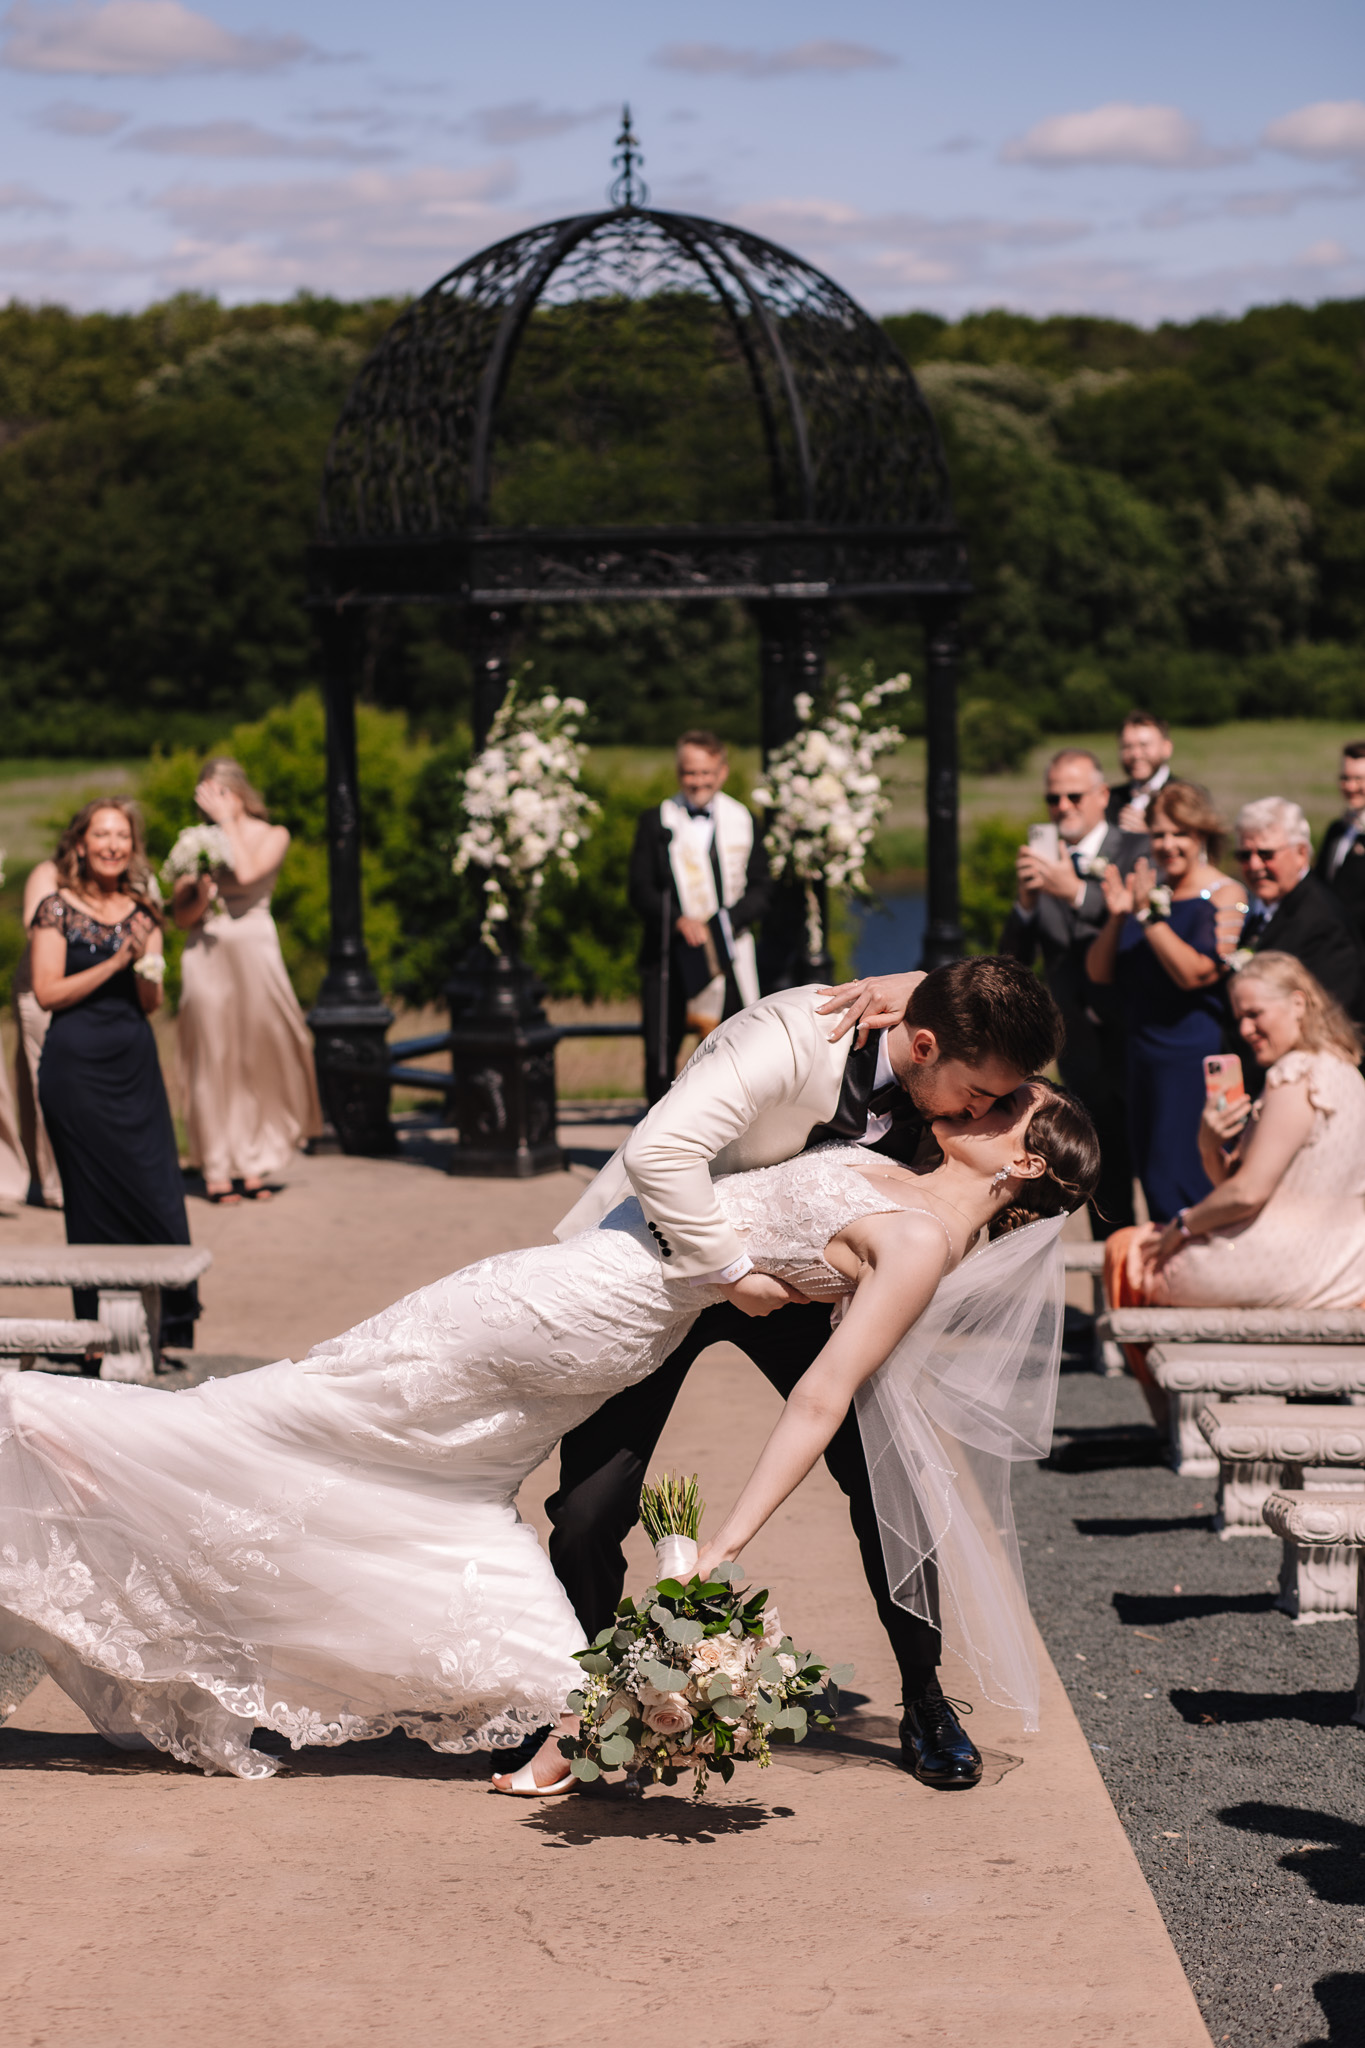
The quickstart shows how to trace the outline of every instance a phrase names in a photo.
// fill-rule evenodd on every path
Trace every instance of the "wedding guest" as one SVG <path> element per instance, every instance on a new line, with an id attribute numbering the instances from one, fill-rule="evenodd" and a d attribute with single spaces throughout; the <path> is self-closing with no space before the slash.
<path id="1" fill-rule="evenodd" d="M 1153 1219 L 1163 1222 L 1210 1190 L 1196 1140 L 1203 1098 L 1203 1057 L 1221 1049 L 1223 1036 L 1222 956 L 1232 951 L 1241 907 L 1238 887 L 1216 867 L 1225 832 L 1208 792 L 1196 784 L 1171 780 L 1156 794 L 1149 808 L 1151 858 L 1140 857 L 1126 879 L 1114 865 L 1100 878 L 1109 918 L 1087 952 L 1087 970 L 1093 983 L 1117 988 L 1127 1026 L 1127 1093 L 1132 1157 Z"/>
<path id="2" fill-rule="evenodd" d="M 56 863 L 58 888 L 36 907 L 31 933 L 32 993 L 51 1018 L 39 1067 L 38 1093 L 63 1187 L 68 1243 L 186 1244 L 190 1241 L 173 1125 L 149 1017 L 160 1004 L 164 965 L 160 911 L 143 849 L 140 815 L 125 798 L 102 798 L 84 806 L 61 837 Z M 191 1346 L 198 1303 L 194 1286 L 162 1295 L 161 1343 L 177 1347 Z M 75 1290 L 76 1315 L 95 1315 L 95 1290 Z"/>
<path id="3" fill-rule="evenodd" d="M 1000 951 L 1029 965 L 1041 954 L 1046 982 L 1065 1022 L 1066 1040 L 1058 1062 L 1063 1081 L 1090 1112 L 1100 1145 L 1101 1171 L 1090 1209 L 1092 1233 L 1098 1239 L 1133 1219 L 1132 1174 L 1127 1132 L 1126 1059 L 1122 1019 L 1113 1003 L 1105 1004 L 1086 976 L 1086 956 L 1107 915 L 1100 878 L 1109 864 L 1127 873 L 1147 847 L 1146 837 L 1127 833 L 1106 821 L 1110 794 L 1099 758 L 1087 750 L 1066 747 L 1053 756 L 1046 773 L 1044 800 L 1062 846 L 1057 860 L 1035 844 L 1020 846 L 1017 857 L 1018 897 L 1001 935 Z"/>
<path id="4" fill-rule="evenodd" d="M 0 1204 L 18 1204 L 26 1200 L 29 1189 L 29 1172 L 21 1141 L 18 1118 L 7 1072 L 0 1063 Z"/>
<path id="5" fill-rule="evenodd" d="M 1254 953 L 1275 950 L 1295 956 L 1355 1021 L 1365 1018 L 1365 949 L 1335 893 L 1312 870 L 1311 832 L 1301 807 L 1280 797 L 1266 797 L 1243 806 L 1236 820 L 1236 858 L 1252 897 L 1238 945 Z"/>
<path id="6" fill-rule="evenodd" d="M 1245 1098 L 1230 1108 L 1206 1102 L 1197 1135 L 1211 1192 L 1167 1222 L 1117 1234 L 1106 1247 L 1106 1289 L 1111 1306 L 1136 1305 L 1345 1308 L 1365 1305 L 1365 1083 L 1359 1071 L 1360 1037 L 1345 1013 L 1294 956 L 1266 951 L 1230 980 L 1229 996 L 1240 1034 L 1265 1075 L 1265 1094 L 1253 1105 Z M 1160 1422 L 1165 1402 L 1140 1357 L 1129 1357 Z"/>
<path id="7" fill-rule="evenodd" d="M 18 1030 L 15 1059 L 15 1084 L 21 1140 L 29 1174 L 28 1199 L 36 1205 L 60 1209 L 63 1202 L 61 1180 L 38 1100 L 38 1070 L 50 1019 L 33 994 L 31 975 L 31 929 L 37 906 L 58 888 L 57 863 L 49 858 L 38 863 L 26 878 L 22 908 L 26 945 L 15 972 L 13 987 Z"/>
<path id="8" fill-rule="evenodd" d="M 723 792 L 729 769 L 727 747 L 710 731 L 693 728 L 680 737 L 676 750 L 678 794 L 640 817 L 630 861 L 628 899 L 643 925 L 640 953 L 647 1095 L 651 1106 L 672 1086 L 682 1039 L 689 1028 L 705 1033 L 760 998 L 752 927 L 768 904 L 770 884 L 767 856 L 749 809 Z"/>
<path id="9" fill-rule="evenodd" d="M 1109 821 L 1128 833 L 1140 833 L 1148 829 L 1148 812 L 1153 797 L 1170 781 L 1173 746 L 1167 722 L 1143 710 L 1132 710 L 1124 719 L 1118 733 L 1118 755 L 1129 780 L 1113 787 L 1108 806 Z"/>
<path id="10" fill-rule="evenodd" d="M 1315 867 L 1316 875 L 1334 892 L 1360 940 L 1365 941 L 1365 741 L 1353 741 L 1343 747 L 1338 781 L 1345 808 L 1343 816 L 1329 824 Z"/>
<path id="11" fill-rule="evenodd" d="M 285 966 L 270 906 L 271 895 L 291 840 L 286 827 L 271 823 L 267 807 L 238 763 L 224 756 L 204 763 L 194 797 L 199 810 L 226 834 L 231 864 L 176 882 L 171 909 L 176 923 L 190 934 L 183 956 L 179 1040 L 185 1083 L 189 1154 L 201 1167 L 210 1201 L 270 1200 L 269 1180 L 282 1174 L 301 1142 L 320 1133 L 322 1125 L 310 1036 Z"/>

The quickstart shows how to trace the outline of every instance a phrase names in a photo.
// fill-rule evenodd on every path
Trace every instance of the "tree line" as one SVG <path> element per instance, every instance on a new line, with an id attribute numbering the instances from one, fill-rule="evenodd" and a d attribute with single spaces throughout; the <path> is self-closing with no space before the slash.
<path id="1" fill-rule="evenodd" d="M 885 328 L 913 364 L 942 429 L 976 589 L 968 607 L 963 739 L 970 766 L 1008 766 L 1042 731 L 1095 728 L 1135 700 L 1193 723 L 1270 714 L 1365 715 L 1365 300 L 1282 306 L 1145 330 L 1118 321 L 986 313 L 951 323 L 923 313 L 888 318 Z M 110 756 L 215 742 L 236 721 L 261 719 L 317 680 L 317 654 L 302 594 L 327 438 L 358 365 L 401 308 L 320 298 L 233 308 L 187 295 L 135 314 L 77 315 L 55 306 L 0 308 L 0 713 L 8 754 Z M 631 313 L 629 376 L 603 377 L 602 320 L 590 309 L 546 309 L 532 329 L 503 411 L 518 448 L 496 471 L 495 517 L 601 516 L 615 506 L 634 518 L 732 515 L 760 485 L 761 450 L 731 366 L 707 359 L 693 310 L 666 330 L 656 311 Z M 588 698 L 596 742 L 659 743 L 701 717 L 738 742 L 757 737 L 757 641 L 742 606 L 561 606 L 525 621 L 538 679 Z M 368 697 L 441 745 L 467 720 L 469 675 L 455 619 L 417 610 L 392 615 L 371 664 Z M 831 661 L 917 667 L 914 621 L 845 609 L 834 620 Z"/>

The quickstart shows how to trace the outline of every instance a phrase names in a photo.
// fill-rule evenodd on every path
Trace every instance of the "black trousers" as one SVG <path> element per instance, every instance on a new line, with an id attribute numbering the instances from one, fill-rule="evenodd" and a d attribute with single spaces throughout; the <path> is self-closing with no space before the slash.
<path id="1" fill-rule="evenodd" d="M 687 999 L 682 975 L 675 960 L 667 978 L 667 1015 L 665 1011 L 663 972 L 657 962 L 642 967 L 642 1017 L 644 1033 L 646 1098 L 651 1107 L 667 1093 L 675 1075 L 679 1050 L 686 1032 Z M 724 1018 L 736 1014 L 744 1006 L 732 970 L 726 973 Z"/>
<path id="2" fill-rule="evenodd" d="M 622 1542 L 639 1517 L 639 1495 L 655 1448 L 691 1364 L 707 1345 L 727 1340 L 744 1351 L 784 1399 L 829 1338 L 829 1310 L 816 1304 L 788 1306 L 765 1318 L 748 1317 L 728 1302 L 706 1308 L 678 1348 L 650 1378 L 620 1392 L 561 1442 L 560 1488 L 546 1505 L 555 1527 L 549 1545 L 552 1564 L 590 1638 L 609 1622 L 622 1595 L 626 1569 Z M 867 1582 L 899 1667 L 906 1702 L 936 1690 L 942 1639 L 938 1628 L 898 1607 L 891 1597 L 863 1447 L 855 1413 L 851 1409 L 826 1451 L 826 1466 L 847 1498 Z"/>

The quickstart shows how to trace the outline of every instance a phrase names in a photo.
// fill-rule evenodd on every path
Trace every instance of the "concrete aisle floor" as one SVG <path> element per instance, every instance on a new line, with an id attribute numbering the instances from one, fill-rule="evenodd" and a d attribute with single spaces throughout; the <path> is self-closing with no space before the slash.
<path id="1" fill-rule="evenodd" d="M 658 2048 L 748 2048 L 808 2019 L 834 2044 L 1047 2044 L 1047 2048 L 1207 2048 L 1208 2034 L 1058 1679 L 1046 1659 L 1043 1733 L 1024 1738 L 1009 1717 L 980 1706 L 972 1725 L 988 1756 L 987 1783 L 970 1795 L 933 1794 L 895 1768 L 895 1672 L 862 1581 L 841 1498 L 821 1468 L 750 1549 L 750 1572 L 772 1587 L 796 1640 L 857 1665 L 853 1707 L 833 1747 L 798 1749 L 768 1772 L 744 1771 L 701 1803 L 656 1789 L 639 1806 L 573 1799 L 520 1806 L 488 1794 L 485 1760 L 444 1759 L 405 1739 L 295 1755 L 275 1780 L 247 1784 L 109 1750 L 47 1679 L 0 1731 L 6 1799 L 0 2013 L 13 2048 L 226 2048 L 250 2033 L 321 2048 L 402 2048 L 451 2030 L 465 2043 L 533 2048 L 630 2032 Z M 194 1236 L 216 1250 L 201 1331 L 203 1352 L 237 1358 L 292 1355 L 458 1262 L 542 1237 L 575 1191 L 569 1176 L 521 1185 L 451 1181 L 410 1163 L 306 1160 L 271 1209 L 192 1210 Z M 717 1346 L 694 1371 L 660 1452 L 660 1466 L 697 1471 L 717 1512 L 735 1491 L 777 1410 L 770 1389 L 736 1352 Z M 6 1243 L 60 1237 L 60 1220 L 31 1212 L 0 1225 Z M 539 1526 L 555 1473 L 546 1466 L 528 1482 L 521 1506 Z M 635 1534 L 631 1583 L 645 1580 L 647 1549 Z"/>

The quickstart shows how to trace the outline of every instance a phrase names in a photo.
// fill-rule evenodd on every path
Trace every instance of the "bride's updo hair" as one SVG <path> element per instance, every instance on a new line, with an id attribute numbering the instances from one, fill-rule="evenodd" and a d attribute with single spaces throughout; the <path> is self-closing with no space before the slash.
<path id="1" fill-rule="evenodd" d="M 1074 1098 L 1042 1082 L 1047 1092 L 1035 1110 L 1023 1137 L 1027 1150 L 1045 1161 L 1044 1174 L 1020 1183 L 1018 1196 L 992 1219 L 988 1233 L 991 1239 L 1041 1219 L 1076 1211 L 1090 1198 L 1100 1172 L 1100 1147 L 1092 1121 L 1086 1109 Z"/>

